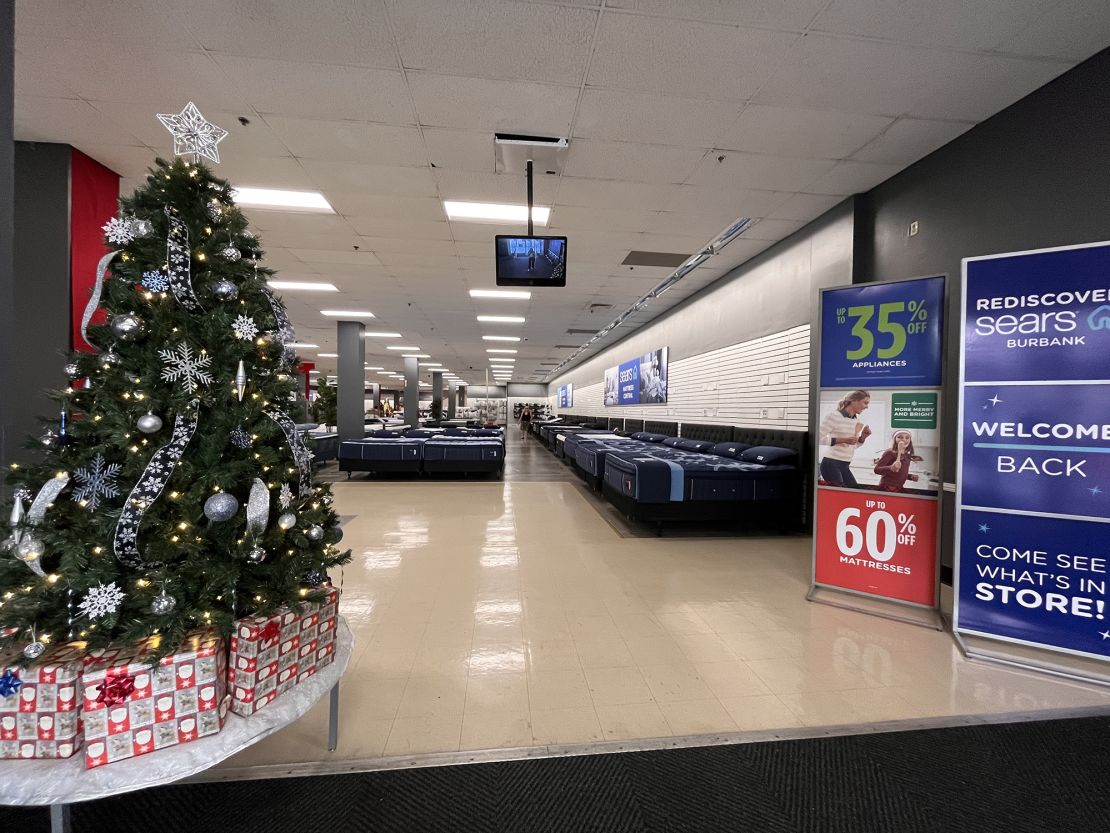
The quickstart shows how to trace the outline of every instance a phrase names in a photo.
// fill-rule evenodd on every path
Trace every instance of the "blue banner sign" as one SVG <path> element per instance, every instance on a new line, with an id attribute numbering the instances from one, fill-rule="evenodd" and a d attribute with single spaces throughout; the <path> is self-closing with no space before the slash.
<path id="1" fill-rule="evenodd" d="M 931 277 L 877 284 L 866 284 L 823 291 L 821 295 L 821 369 L 820 386 L 825 388 L 932 387 L 941 385 L 944 293 L 945 277 Z"/>
<path id="2" fill-rule="evenodd" d="M 1107 587 L 1110 582 L 1110 428 L 1110 244 L 1092 245 L 965 259 L 962 319 L 961 443 L 958 468 L 956 629 L 962 632 L 1110 659 L 1110 612 L 1107 608 Z"/>
<path id="3" fill-rule="evenodd" d="M 662 404 L 667 402 L 668 382 L 668 348 L 664 347 L 606 370 L 604 376 L 604 406 L 616 406 L 646 404 Z"/>
<path id="4" fill-rule="evenodd" d="M 573 384 L 558 387 L 558 408 L 568 408 L 573 407 Z"/>

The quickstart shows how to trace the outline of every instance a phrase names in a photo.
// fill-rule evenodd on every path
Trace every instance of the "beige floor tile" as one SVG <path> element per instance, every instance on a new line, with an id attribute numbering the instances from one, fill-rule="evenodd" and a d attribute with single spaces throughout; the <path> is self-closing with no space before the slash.
<path id="1" fill-rule="evenodd" d="M 569 610 L 567 617 L 572 636 L 576 640 L 585 638 L 590 640 L 603 639 L 617 639 L 622 638 L 620 633 L 608 612 L 598 615 L 573 615 Z"/>
<path id="2" fill-rule="evenodd" d="M 626 639 L 659 638 L 666 636 L 667 632 L 657 620 L 652 616 L 644 614 L 623 614 L 619 615 L 613 614 L 613 620 L 622 637 Z"/>
<path id="3" fill-rule="evenodd" d="M 915 711 L 910 701 L 892 688 L 870 688 L 843 692 L 852 704 L 854 710 L 863 716 L 863 720 L 869 722 L 907 719 L 915 716 Z"/>
<path id="4" fill-rule="evenodd" d="M 579 743 L 602 740 L 603 736 L 594 707 L 574 708 L 531 710 L 532 731 L 534 743 L 542 745 Z"/>
<path id="5" fill-rule="evenodd" d="M 729 662 L 695 663 L 694 666 L 698 674 L 714 694 L 719 698 L 769 694 L 770 690 L 767 686 L 745 662 L 734 659 Z"/>
<path id="6" fill-rule="evenodd" d="M 589 688 L 595 706 L 606 706 L 653 702 L 652 694 L 638 668 L 632 667 L 586 669 L 584 672 Z"/>
<path id="7" fill-rule="evenodd" d="M 811 726 L 850 724 L 858 723 L 866 719 L 862 713 L 855 708 L 851 691 L 810 691 L 806 692 L 778 694 L 779 698 L 795 715 L 804 725 Z"/>
<path id="8" fill-rule="evenodd" d="M 396 716 L 407 682 L 406 678 L 386 678 L 360 673 L 347 672 L 341 680 L 341 716 L 344 706 L 353 709 L 360 719 L 392 719 Z M 346 697 L 350 697 L 350 706 L 346 701 Z"/>
<path id="9" fill-rule="evenodd" d="M 796 728 L 804 724 L 776 695 L 762 695 L 731 697 L 721 697 L 720 702 L 740 730 L 748 731 Z"/>
<path id="10" fill-rule="evenodd" d="M 565 670 L 579 670 L 581 666 L 574 642 L 570 639 L 536 640 L 525 638 L 525 657 L 528 670 L 548 671 Z"/>
<path id="11" fill-rule="evenodd" d="M 737 657 L 743 660 L 775 659 L 792 658 L 798 656 L 802 650 L 791 637 L 795 635 L 787 631 L 763 631 L 759 632 L 729 633 L 721 634 L 720 638 Z"/>
<path id="12" fill-rule="evenodd" d="M 677 664 L 688 663 L 689 659 L 676 641 L 669 634 L 659 637 L 636 638 L 625 640 L 628 649 L 637 663 L 642 666 L 649 665 Z"/>
<path id="13" fill-rule="evenodd" d="M 397 717 L 440 717 L 463 714 L 467 684 L 467 676 L 421 675 L 414 675 L 409 678 L 397 712 Z"/>
<path id="14" fill-rule="evenodd" d="M 582 708 L 592 708 L 593 702 L 586 679 L 581 670 L 559 670 L 555 671 L 531 671 L 527 677 L 530 703 L 532 711 L 543 710 Z"/>
<path id="15" fill-rule="evenodd" d="M 633 657 L 623 639 L 618 637 L 600 639 L 582 638 L 575 640 L 575 646 L 582 668 L 631 667 L 638 664 Z"/>
<path id="16" fill-rule="evenodd" d="M 600 704 L 596 708 L 597 716 L 606 740 L 625 740 L 659 738 L 667 737 L 673 734 L 658 705 L 653 702 L 605 706 Z"/>
<path id="17" fill-rule="evenodd" d="M 691 611 L 674 613 L 655 613 L 656 618 L 665 630 L 673 634 L 697 634 L 714 633 L 713 629 L 696 614 Z"/>
<path id="18" fill-rule="evenodd" d="M 659 707 L 673 734 L 678 736 L 737 731 L 736 724 L 720 702 L 715 699 L 668 702 L 659 703 Z"/>
<path id="19" fill-rule="evenodd" d="M 492 673 L 488 674 L 472 674 L 469 678 L 466 691 L 465 706 L 467 711 L 486 711 L 499 710 L 528 712 L 529 706 L 527 678 L 524 673 Z"/>
<path id="20" fill-rule="evenodd" d="M 470 645 L 461 646 L 449 645 L 434 645 L 422 644 L 414 661 L 411 673 L 418 676 L 431 675 L 458 675 L 468 673 L 470 662 Z"/>
<path id="21" fill-rule="evenodd" d="M 858 667 L 852 666 L 828 667 L 803 663 L 796 659 L 784 659 L 758 660 L 748 661 L 748 665 L 767 686 L 770 691 L 777 694 L 803 692 L 834 691 L 866 687 L 866 681 Z"/>
<path id="22" fill-rule="evenodd" d="M 429 717 L 399 717 L 394 720 L 383 754 L 387 757 L 443 752 L 458 751 L 460 747 L 460 737 L 464 714 L 460 713 L 456 715 Z"/>
<path id="23" fill-rule="evenodd" d="M 467 669 L 471 675 L 476 674 L 525 673 L 527 662 L 527 656 L 523 648 L 517 643 L 500 644 L 496 643 L 476 644 L 470 652 L 467 664 Z"/>
<path id="24" fill-rule="evenodd" d="M 461 750 L 499 749 L 532 746 L 533 737 L 529 710 L 525 709 L 472 710 L 468 708 L 463 716 L 460 746 Z"/>
<path id="25" fill-rule="evenodd" d="M 688 664 L 672 665 L 640 666 L 640 670 L 655 700 L 659 703 L 710 699 L 714 698 L 713 692 L 700 677 L 693 666 Z"/>
<path id="26" fill-rule="evenodd" d="M 736 661 L 736 656 L 718 634 L 677 634 L 672 637 L 690 661 L 696 663 L 710 663 Z"/>

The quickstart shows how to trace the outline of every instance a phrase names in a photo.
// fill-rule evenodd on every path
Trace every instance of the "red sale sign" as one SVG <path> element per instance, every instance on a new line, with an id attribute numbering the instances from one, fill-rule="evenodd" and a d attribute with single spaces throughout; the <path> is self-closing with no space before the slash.
<path id="1" fill-rule="evenodd" d="M 815 580 L 816 584 L 840 588 L 932 607 L 936 605 L 937 501 L 894 494 L 819 487 L 817 498 L 817 534 L 815 542 Z"/>

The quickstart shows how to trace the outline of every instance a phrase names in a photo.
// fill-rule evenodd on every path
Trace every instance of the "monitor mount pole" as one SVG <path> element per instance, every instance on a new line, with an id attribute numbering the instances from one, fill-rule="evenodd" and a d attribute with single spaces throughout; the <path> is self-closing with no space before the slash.
<path id="1" fill-rule="evenodd" d="M 532 238 L 533 234 L 533 161 L 528 158 L 526 168 L 527 190 L 527 218 L 528 236 Z"/>

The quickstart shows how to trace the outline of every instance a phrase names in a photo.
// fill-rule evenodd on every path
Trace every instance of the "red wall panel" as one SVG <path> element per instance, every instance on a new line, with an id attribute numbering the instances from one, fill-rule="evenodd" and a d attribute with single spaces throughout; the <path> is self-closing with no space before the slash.
<path id="1" fill-rule="evenodd" d="M 71 318 L 71 349 L 91 352 L 96 349 L 84 341 L 81 335 L 81 320 L 95 282 L 96 265 L 109 250 L 104 243 L 102 227 L 117 211 L 120 176 L 103 165 L 73 148 L 71 161 L 70 212 L 71 238 L 70 257 Z M 92 323 L 101 323 L 105 316 L 104 310 L 98 310 Z"/>

